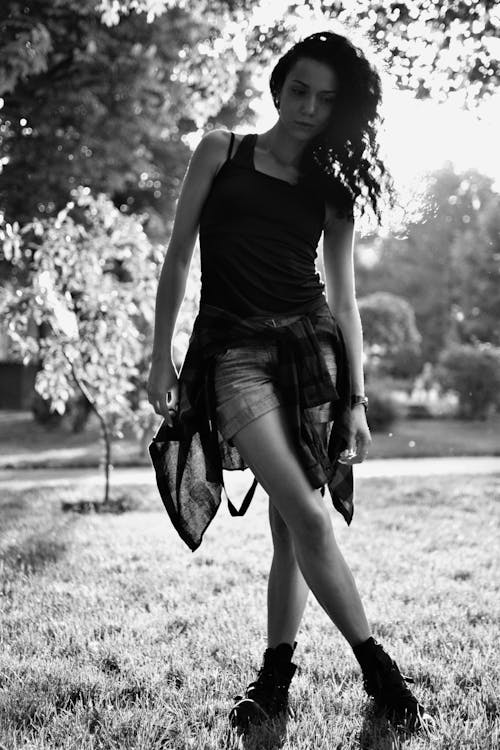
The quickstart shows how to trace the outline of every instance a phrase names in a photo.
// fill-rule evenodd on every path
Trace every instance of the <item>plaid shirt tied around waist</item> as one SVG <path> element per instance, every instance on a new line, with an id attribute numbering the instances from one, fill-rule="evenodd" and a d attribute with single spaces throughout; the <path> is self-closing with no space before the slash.
<path id="1" fill-rule="evenodd" d="M 290 423 L 298 458 L 312 486 L 324 492 L 327 485 L 334 505 L 349 525 L 353 515 L 353 483 L 352 466 L 338 462 L 339 455 L 348 446 L 350 411 L 350 374 L 347 354 L 341 330 L 323 298 L 320 306 L 316 305 L 290 324 L 276 327 L 209 306 L 202 306 L 195 320 L 188 348 L 179 378 L 179 406 L 171 428 L 164 419 L 149 445 L 149 453 L 155 472 L 159 493 L 173 525 L 183 540 L 193 551 L 199 547 L 204 533 L 217 512 L 224 488 L 231 516 L 244 515 L 252 498 L 257 484 L 255 478 L 238 511 L 226 494 L 222 470 L 247 469 L 247 465 L 235 446 L 227 442 L 217 430 L 214 374 L 216 354 L 224 352 L 233 346 L 242 346 L 270 340 L 276 343 L 278 353 L 277 386 Z M 333 409 L 333 422 L 327 445 L 321 441 L 306 409 L 331 401 Z M 329 341 L 333 347 L 337 366 L 336 384 L 332 383 L 320 346 L 320 341 Z"/>

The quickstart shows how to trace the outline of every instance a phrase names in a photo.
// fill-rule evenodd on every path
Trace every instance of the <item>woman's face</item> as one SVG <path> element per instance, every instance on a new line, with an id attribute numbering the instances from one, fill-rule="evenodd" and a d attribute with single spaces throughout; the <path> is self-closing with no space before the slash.
<path id="1" fill-rule="evenodd" d="M 281 90 L 279 100 L 279 107 L 280 121 L 295 138 L 306 141 L 320 133 L 328 123 L 333 112 L 335 95 L 338 87 L 338 78 L 333 69 L 326 64 L 309 58 L 299 58 L 288 73 Z"/>

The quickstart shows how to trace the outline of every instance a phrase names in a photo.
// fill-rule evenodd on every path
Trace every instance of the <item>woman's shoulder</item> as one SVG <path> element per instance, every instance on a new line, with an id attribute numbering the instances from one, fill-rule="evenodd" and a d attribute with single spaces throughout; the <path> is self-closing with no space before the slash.
<path id="1" fill-rule="evenodd" d="M 242 133 L 238 133 L 224 129 L 212 129 L 204 134 L 200 142 L 200 146 L 209 151 L 217 156 L 222 156 L 226 157 L 232 138 L 233 140 L 233 147 L 232 151 L 234 154 L 234 148 L 238 146 L 242 139 L 250 134 Z"/>
<path id="2" fill-rule="evenodd" d="M 198 158 L 203 162 L 212 173 L 216 175 L 227 160 L 234 155 L 241 141 L 245 136 L 245 134 L 240 134 L 224 129 L 213 129 L 203 135 L 196 149 Z"/>

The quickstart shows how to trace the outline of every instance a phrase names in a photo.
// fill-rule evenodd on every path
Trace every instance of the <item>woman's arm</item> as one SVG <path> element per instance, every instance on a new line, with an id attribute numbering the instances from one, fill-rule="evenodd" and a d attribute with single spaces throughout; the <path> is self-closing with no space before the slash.
<path id="1" fill-rule="evenodd" d="M 331 210 L 327 208 L 327 216 L 324 230 L 323 247 L 323 256 L 326 281 L 327 300 L 331 310 L 340 326 L 344 337 L 351 371 L 351 390 L 353 394 L 364 395 L 363 348 L 362 326 L 355 291 L 354 264 L 354 223 L 350 220 L 337 218 Z M 359 462 L 365 458 L 371 440 L 366 420 L 365 409 L 361 404 L 352 408 L 352 440 L 349 450 L 356 452 L 358 457 L 351 462 Z"/>
<path id="2" fill-rule="evenodd" d="M 156 299 L 153 353 L 153 362 L 163 363 L 172 361 L 172 339 L 176 320 L 185 292 L 186 283 L 193 251 L 197 237 L 200 214 L 215 175 L 225 159 L 228 145 L 229 133 L 222 131 L 213 131 L 206 135 L 194 151 L 184 178 L 177 205 L 173 228 L 159 280 Z"/>
<path id="3" fill-rule="evenodd" d="M 148 399 L 157 413 L 165 417 L 168 423 L 173 424 L 169 409 L 176 409 L 178 397 L 178 385 L 177 374 L 172 358 L 172 341 L 175 324 L 184 295 L 191 259 L 197 236 L 201 212 L 216 173 L 225 160 L 230 136 L 229 132 L 217 130 L 206 135 L 195 150 L 190 161 L 183 183 L 177 205 L 173 228 L 159 280 L 156 297 L 154 335 L 151 367 L 147 385 Z"/>

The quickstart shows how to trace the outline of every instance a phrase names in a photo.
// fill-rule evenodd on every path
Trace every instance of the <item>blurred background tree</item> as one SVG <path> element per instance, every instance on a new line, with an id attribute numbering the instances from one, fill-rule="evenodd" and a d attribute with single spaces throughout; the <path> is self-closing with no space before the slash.
<path id="1" fill-rule="evenodd" d="M 479 419 L 483 420 L 489 417 L 500 404 L 500 347 L 493 347 L 489 345 L 466 345 L 453 344 L 440 354 L 437 370 L 438 380 L 444 388 L 453 390 L 457 393 L 459 400 L 459 416 L 468 419 Z"/>
<path id="2" fill-rule="evenodd" d="M 385 292 L 376 292 L 359 299 L 359 307 L 363 330 L 367 379 L 373 376 L 390 375 L 397 377 L 413 377 L 420 371 L 422 364 L 420 357 L 421 336 L 416 325 L 414 310 L 405 299 L 397 295 Z"/>
<path id="3" fill-rule="evenodd" d="M 364 241 L 375 250 L 369 264 L 363 264 L 361 254 L 357 277 L 358 291 L 361 296 L 382 290 L 403 296 L 415 311 L 417 327 L 422 336 L 422 356 L 425 361 L 436 361 L 441 351 L 450 343 L 500 342 L 500 195 L 493 190 L 493 179 L 472 170 L 458 175 L 449 163 L 430 176 L 424 200 L 425 211 L 422 221 L 410 223 L 402 236 L 387 236 Z"/>

